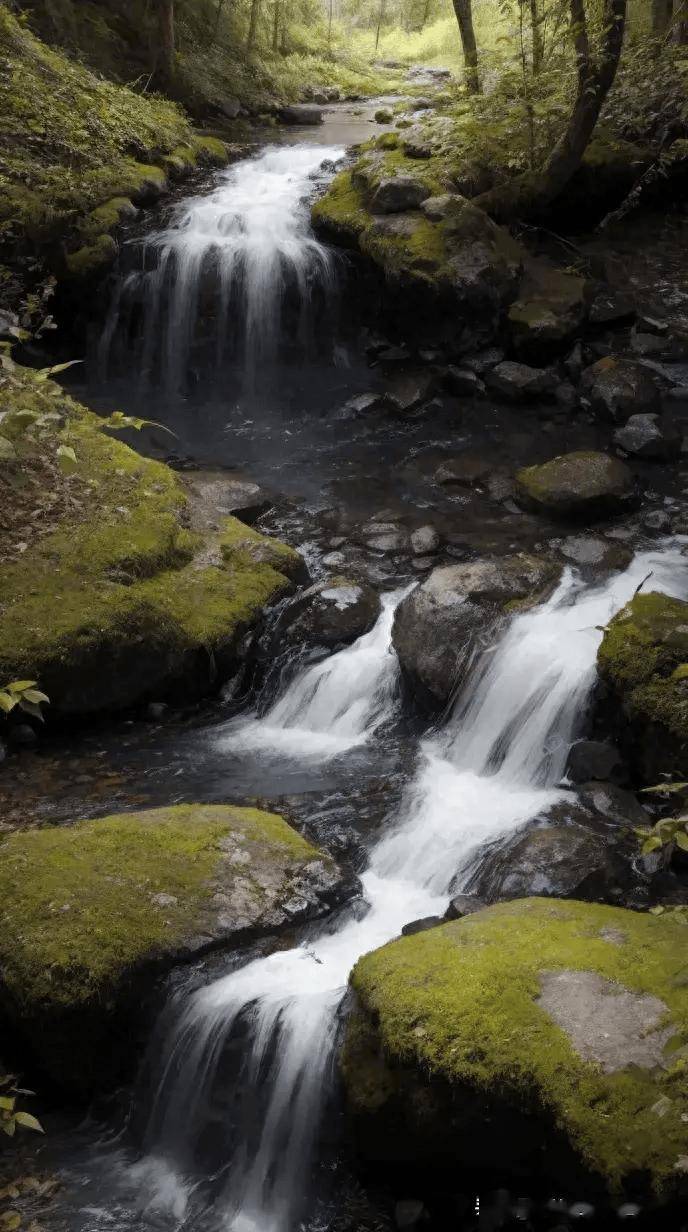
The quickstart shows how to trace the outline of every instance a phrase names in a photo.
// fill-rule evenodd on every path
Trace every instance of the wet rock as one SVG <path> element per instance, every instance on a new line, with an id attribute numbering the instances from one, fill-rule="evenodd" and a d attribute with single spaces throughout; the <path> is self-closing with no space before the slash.
<path id="1" fill-rule="evenodd" d="M 158 702 L 150 702 L 146 708 L 145 712 L 145 716 L 149 721 L 156 722 L 164 718 L 167 713 L 169 708 L 166 703 Z"/>
<path id="2" fill-rule="evenodd" d="M 623 544 L 591 535 L 570 536 L 562 542 L 560 550 L 563 556 L 577 565 L 583 567 L 592 567 L 602 571 L 623 570 L 630 564 L 633 554 L 632 550 Z"/>
<path id="3" fill-rule="evenodd" d="M 15 341 L 21 332 L 19 318 L 16 314 L 4 309 L 0 309 L 0 341 Z"/>
<path id="4" fill-rule="evenodd" d="M 452 897 L 445 914 L 445 920 L 457 920 L 473 914 L 484 909 L 487 905 L 483 900 L 472 894 L 459 894 Z"/>
<path id="5" fill-rule="evenodd" d="M 556 377 L 548 370 L 538 369 L 512 361 L 503 361 L 486 372 L 485 378 L 487 386 L 511 402 L 524 402 L 553 393 L 557 383 Z"/>
<path id="6" fill-rule="evenodd" d="M 578 406 L 579 400 L 578 392 L 573 384 L 569 382 L 564 382 L 556 386 L 554 394 L 558 406 L 567 411 L 572 411 Z"/>
<path id="7" fill-rule="evenodd" d="M 636 305 L 633 297 L 623 291 L 616 291 L 608 288 L 596 295 L 591 305 L 589 313 L 589 323 L 593 326 L 604 328 L 628 323 L 634 319 L 636 314 Z"/>
<path id="8" fill-rule="evenodd" d="M 438 568 L 398 606 L 393 627 L 393 642 L 398 655 L 402 672 L 421 708 L 431 711 L 441 709 L 449 700 L 477 650 L 488 643 L 502 619 L 506 605 L 515 601 L 536 602 L 556 583 L 558 569 L 550 562 L 534 557 L 520 554 L 496 559 L 488 559 Z"/>
<path id="9" fill-rule="evenodd" d="M 508 313 L 508 323 L 517 353 L 527 358 L 537 359 L 544 358 L 571 341 L 582 325 L 587 313 L 588 286 L 584 278 L 557 270 L 544 262 L 531 260 L 527 266 L 518 299 L 511 306 Z"/>
<path id="10" fill-rule="evenodd" d="M 0 894 L 7 914 L 0 937 L 0 998 L 4 1032 L 8 1028 L 33 1051 L 34 1065 L 69 1095 L 83 1100 L 131 1075 L 153 1011 L 152 995 L 165 973 L 207 951 L 235 949 L 250 939 L 270 935 L 319 915 L 344 900 L 356 883 L 350 875 L 344 876 L 332 860 L 302 839 L 281 817 L 251 808 L 204 805 L 182 805 L 13 834 L 5 838 L 0 869 Z"/>
<path id="11" fill-rule="evenodd" d="M 401 413 L 408 413 L 421 407 L 431 396 L 435 388 L 436 380 L 434 374 L 421 369 L 417 371 L 402 371 L 387 383 L 384 394 L 384 405 L 394 411 Z"/>
<path id="12" fill-rule="evenodd" d="M 323 647 L 331 649 L 351 643 L 372 628 L 380 613 L 380 603 L 378 594 L 365 582 L 343 576 L 334 576 L 317 583 L 297 596 L 282 613 L 275 634 L 279 641 L 292 646 Z"/>
<path id="13" fill-rule="evenodd" d="M 7 734 L 7 738 L 11 746 L 18 748 L 31 748 L 37 745 L 38 741 L 38 735 L 35 729 L 29 723 L 17 723 L 10 726 Z"/>
<path id="14" fill-rule="evenodd" d="M 444 486 L 473 486 L 489 474 L 491 467 L 489 460 L 472 454 L 460 454 L 455 457 L 446 460 L 438 467 L 434 477 L 436 482 Z"/>
<path id="15" fill-rule="evenodd" d="M 457 395 L 474 396 L 480 396 L 485 393 L 486 387 L 482 379 L 469 368 L 463 368 L 451 365 L 444 372 L 444 384 L 450 392 Z"/>
<path id="16" fill-rule="evenodd" d="M 579 341 L 573 348 L 567 357 L 564 362 L 564 367 L 571 381 L 577 383 L 581 376 L 584 366 L 584 358 L 582 344 Z"/>
<path id="17" fill-rule="evenodd" d="M 682 440 L 682 434 L 676 425 L 668 418 L 657 414 L 634 414 L 614 434 L 614 444 L 626 453 L 636 456 L 661 461 L 670 460 L 677 457 L 680 452 Z"/>
<path id="18" fill-rule="evenodd" d="M 384 396 L 377 392 L 368 392 L 353 397 L 346 402 L 342 407 L 340 413 L 345 416 L 352 415 L 356 416 L 365 415 L 383 408 L 385 404 Z"/>
<path id="19" fill-rule="evenodd" d="M 612 782 L 591 781 L 580 785 L 578 792 L 579 798 L 584 805 L 602 816 L 606 822 L 614 826 L 630 827 L 647 825 L 651 823 L 649 814 L 638 801 L 633 793 Z"/>
<path id="20" fill-rule="evenodd" d="M 688 758 L 688 603 L 658 593 L 639 593 L 607 626 L 598 654 L 598 669 L 610 692 L 610 697 L 599 699 L 600 717 L 627 757 L 636 781 L 651 787 L 669 777 L 685 778 Z"/>
<path id="21" fill-rule="evenodd" d="M 633 886 L 635 880 L 630 859 L 635 853 L 628 841 L 625 860 L 604 835 L 578 825 L 569 825 L 564 827 L 555 826 L 533 829 L 499 846 L 484 856 L 479 871 L 468 883 L 468 889 L 489 904 L 532 895 L 620 903 L 624 901 L 625 892 Z"/>
<path id="22" fill-rule="evenodd" d="M 570 750 L 566 772 L 566 776 L 573 784 L 588 783 L 592 780 L 622 783 L 627 781 L 628 773 L 618 749 L 611 743 L 593 740 L 582 740 L 575 743 Z"/>
<path id="23" fill-rule="evenodd" d="M 285 123 L 303 126 L 316 126 L 323 123 L 323 114 L 320 106 L 309 104 L 293 104 L 282 108 L 281 113 L 281 118 Z"/>
<path id="24" fill-rule="evenodd" d="M 394 214 L 417 208 L 427 198 L 431 195 L 429 189 L 425 183 L 409 175 L 399 175 L 381 179 L 377 185 L 370 201 L 370 208 L 373 214 Z"/>
<path id="25" fill-rule="evenodd" d="M 439 533 L 435 527 L 431 525 L 427 525 L 418 528 L 412 532 L 410 539 L 412 553 L 417 557 L 425 557 L 437 551 L 441 542 L 441 538 Z"/>
<path id="26" fill-rule="evenodd" d="M 643 367 L 632 361 L 606 356 L 585 370 L 582 376 L 581 388 L 590 400 L 593 410 L 603 418 L 614 423 L 624 424 L 631 416 L 638 414 L 654 414 L 660 411 L 660 396 L 656 385 Z"/>
<path id="27" fill-rule="evenodd" d="M 605 454 L 592 451 L 579 451 L 557 457 L 546 463 L 522 469 L 516 476 L 517 501 L 526 509 L 555 518 L 575 520 L 593 520 L 615 514 L 631 508 L 637 498 L 633 475 L 622 462 Z"/>
<path id="28" fill-rule="evenodd" d="M 411 562 L 412 568 L 418 572 L 426 572 L 430 570 L 435 566 L 436 562 L 435 555 L 429 556 L 414 557 Z"/>
<path id="29" fill-rule="evenodd" d="M 401 936 L 411 936 L 426 931 L 435 927 L 442 923 L 442 918 L 438 916 L 431 916 L 413 921 L 403 926 Z"/>
<path id="30" fill-rule="evenodd" d="M 422 136 L 410 130 L 408 134 L 404 139 L 402 143 L 403 151 L 409 158 L 421 160 L 430 159 L 435 152 L 433 145 L 430 141 L 424 140 Z"/>
<path id="31" fill-rule="evenodd" d="M 490 348 L 473 355 L 465 356 L 462 360 L 462 366 L 469 369 L 478 375 L 484 378 L 489 371 L 493 369 L 505 359 L 505 355 L 503 351 L 497 348 Z"/>
<path id="32" fill-rule="evenodd" d="M 642 521 L 643 528 L 649 532 L 663 534 L 668 533 L 671 529 L 672 520 L 670 514 L 664 510 L 656 509 L 650 511 L 643 516 Z"/>
<path id="33" fill-rule="evenodd" d="M 221 471 L 197 471 L 189 474 L 185 480 L 186 486 L 193 498 L 194 504 L 193 512 L 195 529 L 208 529 L 217 524 L 222 517 L 231 515 L 250 526 L 272 505 L 271 499 L 257 484 L 241 476 L 233 476 Z"/>
<path id="34" fill-rule="evenodd" d="M 385 554 L 396 554 L 407 550 L 409 541 L 406 533 L 400 529 L 396 529 L 375 535 L 366 540 L 366 546 L 370 551 Z"/>
<path id="35" fill-rule="evenodd" d="M 675 1199 L 686 1192 L 686 1175 L 673 1165 L 685 1153 L 688 1104 L 684 1087 L 667 1086 L 670 1051 L 681 1043 L 688 1007 L 688 989 L 676 985 L 676 963 L 684 943 L 680 920 L 590 903 L 531 898 L 501 904 L 411 938 L 401 938 L 360 959 L 350 978 L 357 1000 L 347 1031 L 340 1065 L 359 1152 L 370 1165 L 429 1166 L 437 1189 L 455 1184 L 457 1158 L 467 1170 L 493 1169 L 498 1142 L 500 1172 L 519 1184 L 535 1158 L 548 1182 L 570 1192 L 599 1193 L 602 1186 L 619 1201 L 630 1194 L 638 1202 Z"/>

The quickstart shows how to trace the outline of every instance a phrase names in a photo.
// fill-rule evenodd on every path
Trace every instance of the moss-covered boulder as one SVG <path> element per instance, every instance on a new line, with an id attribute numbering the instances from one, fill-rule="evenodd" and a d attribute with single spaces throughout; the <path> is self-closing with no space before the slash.
<path id="1" fill-rule="evenodd" d="M 207 951 L 232 948 L 315 916 L 343 899 L 349 886 L 333 861 L 302 839 L 281 817 L 254 809 L 212 805 L 182 805 L 12 834 L 0 847 L 0 1013 L 45 1072 L 58 1086 L 85 1097 L 110 1084 L 132 1063 L 158 980 L 166 971 Z"/>
<path id="2" fill-rule="evenodd" d="M 541 359 L 563 347 L 575 337 L 586 317 L 590 290 L 585 279 L 550 266 L 543 261 L 532 260 L 528 264 L 519 292 L 519 298 L 509 307 L 508 317 L 509 327 L 517 352 L 529 359 Z"/>
<path id="3" fill-rule="evenodd" d="M 491 907 L 456 922 L 394 942 L 358 961 L 351 978 L 358 1002 L 349 1027 L 341 1064 L 359 1149 L 368 1159 L 419 1168 L 445 1169 L 455 1183 L 457 1171 L 479 1169 L 499 1175 L 530 1172 L 566 1187 L 585 1182 L 586 1188 L 667 1197 L 688 1191 L 688 987 L 685 977 L 685 922 L 676 917 L 641 914 L 613 907 L 533 898 Z"/>
<path id="4" fill-rule="evenodd" d="M 636 499 L 636 491 L 633 476 L 627 466 L 619 460 L 601 452 L 591 451 L 577 451 L 556 457 L 545 463 L 521 469 L 516 475 L 516 495 L 519 502 L 525 509 L 557 519 L 577 521 L 591 521 L 620 513 L 632 507 Z"/>
<path id="5" fill-rule="evenodd" d="M 607 626 L 598 654 L 598 668 L 612 695 L 600 702 L 602 716 L 622 743 L 637 777 L 647 785 L 655 785 L 667 775 L 685 778 L 688 770 L 688 603 L 659 593 L 637 594 Z"/>
<path id="6" fill-rule="evenodd" d="M 476 653 L 490 642 L 509 610 L 525 608 L 545 597 L 556 584 L 561 569 L 553 562 L 523 553 L 495 559 L 486 559 L 436 568 L 397 608 L 393 628 L 393 645 L 398 655 L 402 673 L 419 707 L 429 712 L 443 709 L 455 693 Z"/>
<path id="7" fill-rule="evenodd" d="M 192 505 L 180 477 L 165 465 L 143 457 L 103 430 L 102 421 L 66 396 L 58 387 L 17 369 L 0 390 L 3 434 L 16 456 L 4 461 L 0 478 L 5 534 L 0 571 L 0 679 L 37 679 L 51 700 L 50 715 L 84 715 L 121 710 L 152 698 L 191 699 L 218 686 L 237 668 L 244 637 L 260 618 L 266 606 L 287 594 L 304 566 L 298 553 L 231 518 L 219 519 L 219 531 L 194 530 Z"/>

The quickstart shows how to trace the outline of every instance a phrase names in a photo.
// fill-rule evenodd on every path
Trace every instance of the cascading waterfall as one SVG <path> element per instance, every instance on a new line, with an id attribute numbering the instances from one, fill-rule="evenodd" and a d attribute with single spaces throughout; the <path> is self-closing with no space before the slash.
<path id="1" fill-rule="evenodd" d="M 190 995 L 168 1041 L 146 1143 L 149 1153 L 141 1168 L 148 1194 L 170 1198 L 174 1216 L 183 1218 L 185 1201 L 194 1184 L 194 1151 L 225 1049 L 239 1038 L 244 1049 L 241 1072 L 232 1094 L 233 1141 L 228 1143 L 228 1168 L 219 1207 L 219 1223 L 232 1232 L 291 1232 L 297 1225 L 337 1031 L 337 1012 L 351 967 L 358 957 L 394 937 L 408 920 L 443 912 L 450 889 L 459 888 L 474 855 L 484 844 L 512 833 L 563 795 L 559 786 L 568 753 L 595 680 L 596 652 L 606 623 L 651 572 L 651 587 L 681 598 L 688 594 L 688 562 L 676 549 L 638 556 L 628 570 L 597 589 L 589 589 L 569 570 L 548 602 L 514 619 L 505 635 L 477 664 L 443 732 L 424 744 L 421 767 L 398 822 L 373 851 L 362 881 L 368 913 L 298 947 L 260 959 Z M 277 741 L 277 732 L 291 730 L 327 736 L 342 720 L 342 698 L 331 687 L 319 694 L 317 682 L 329 675 L 330 687 L 348 660 L 340 655 L 299 678 L 264 721 L 263 737 Z M 392 712 L 394 693 L 389 676 L 391 617 L 396 599 L 388 601 L 376 629 L 344 655 L 368 661 L 344 707 L 348 714 L 356 689 L 361 704 L 354 742 L 372 733 Z"/>
<path id="2" fill-rule="evenodd" d="M 182 203 L 174 213 L 168 227 L 128 247 L 138 265 L 118 279 L 99 347 L 100 367 L 105 372 L 118 336 L 135 340 L 137 362 L 143 380 L 152 380 L 158 373 L 169 392 L 179 392 L 184 386 L 197 335 L 213 339 L 215 369 L 221 369 L 225 361 L 236 362 L 250 386 L 258 374 L 270 368 L 286 340 L 306 351 L 317 320 L 321 322 L 332 299 L 335 275 L 333 253 L 314 239 L 309 229 L 309 197 L 319 172 L 344 156 L 341 147 L 303 146 L 269 149 L 224 171 L 214 192 Z"/>

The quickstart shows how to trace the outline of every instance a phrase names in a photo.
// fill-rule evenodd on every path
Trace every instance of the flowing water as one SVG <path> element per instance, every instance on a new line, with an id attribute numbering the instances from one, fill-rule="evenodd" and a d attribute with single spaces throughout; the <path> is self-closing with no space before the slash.
<path id="1" fill-rule="evenodd" d="M 554 595 L 537 609 L 514 617 L 504 635 L 477 660 L 442 728 L 421 741 L 408 740 L 410 781 L 401 803 L 369 845 L 360 902 L 332 922 L 308 929 L 300 944 L 248 962 L 173 1000 L 164 1018 L 168 1031 L 149 1066 L 143 1149 L 133 1164 L 129 1150 L 106 1152 L 104 1169 L 77 1183 L 70 1226 L 76 1232 L 102 1232 L 106 1227 L 254 1232 L 297 1232 L 306 1219 L 321 1119 L 329 1096 L 349 972 L 358 957 L 398 935 L 406 922 L 444 912 L 449 895 L 465 886 L 482 849 L 511 835 L 560 799 L 568 749 L 582 727 L 596 675 L 596 654 L 605 624 L 651 572 L 653 588 L 688 597 L 688 565 L 680 550 L 667 543 L 660 551 L 638 554 L 626 571 L 597 586 L 567 568 Z M 314 417 L 305 396 L 294 415 L 284 392 L 285 364 L 313 385 L 323 338 L 328 371 L 340 360 L 330 326 L 336 300 L 336 266 L 332 253 L 313 238 L 308 225 L 308 202 L 318 178 L 328 174 L 343 152 L 342 146 L 306 143 L 268 150 L 221 173 L 212 192 L 179 205 L 165 228 L 129 247 L 101 341 L 100 365 L 136 371 L 144 402 L 176 404 L 178 430 L 202 436 L 210 415 L 228 431 L 239 406 L 270 430 L 253 438 L 256 451 L 270 454 L 274 470 L 304 461 L 287 440 L 299 416 Z M 350 647 L 300 671 L 264 713 L 252 711 L 214 725 L 207 736 L 215 758 L 231 767 L 224 795 L 298 772 L 306 785 L 318 784 L 325 768 L 351 765 L 351 794 L 364 752 L 374 761 L 402 716 L 398 666 L 391 639 L 395 608 L 409 589 L 401 578 L 384 597 L 377 626 Z M 224 399 L 197 404 L 185 397 L 198 367 L 226 385 Z M 268 375 L 285 403 L 272 419 L 273 402 L 255 393 Z M 331 398 L 322 419 L 323 437 L 335 433 Z M 318 491 L 327 479 L 316 466 L 309 482 Z M 231 776 L 239 765 L 251 767 L 248 780 Z M 373 441 L 384 467 L 391 457 Z"/>

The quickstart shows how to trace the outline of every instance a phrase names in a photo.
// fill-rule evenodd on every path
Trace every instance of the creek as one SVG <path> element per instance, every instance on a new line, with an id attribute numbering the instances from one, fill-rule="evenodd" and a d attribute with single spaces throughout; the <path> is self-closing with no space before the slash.
<path id="1" fill-rule="evenodd" d="M 217 957 L 171 990 L 123 1131 L 65 1125 L 53 1155 L 65 1182 L 60 1215 L 74 1232 L 135 1228 L 280 1232 L 335 1227 L 337 1196 L 324 1198 L 323 1170 L 341 1131 L 336 1105 L 336 1054 L 350 969 L 359 956 L 395 937 L 411 921 L 444 913 L 451 892 L 464 888 L 484 848 L 501 840 L 566 797 L 564 778 L 570 744 L 583 731 L 603 628 L 651 571 L 654 589 L 688 598 L 688 562 L 676 545 L 617 533 L 631 564 L 607 578 L 566 566 L 554 594 L 537 608 L 514 617 L 498 641 L 479 657 L 445 720 L 432 731 L 405 711 L 391 635 L 395 607 L 419 576 L 410 554 L 366 553 L 351 530 L 373 516 L 414 528 L 432 518 L 447 542 L 448 558 L 539 546 L 548 535 L 487 486 L 439 492 L 431 479 L 440 461 L 459 446 L 489 460 L 493 476 L 565 449 L 600 444 L 599 427 L 493 402 L 473 408 L 447 396 L 431 411 L 398 420 L 360 421 L 343 409 L 352 396 L 380 385 L 391 369 L 369 364 L 371 334 L 358 331 L 340 294 L 346 259 L 321 245 L 309 230 L 309 202 L 354 137 L 335 108 L 323 129 L 294 135 L 221 173 L 206 193 L 178 204 L 162 229 L 127 247 L 90 376 L 75 392 L 96 409 L 141 413 L 175 431 L 177 464 L 223 469 L 259 484 L 271 497 L 259 524 L 302 549 L 314 578 L 332 569 L 361 568 L 384 596 L 376 626 L 352 645 L 316 662 L 295 662 L 257 699 L 232 697 L 154 726 L 130 723 L 46 748 L 38 774 L 52 795 L 51 820 L 102 812 L 104 805 L 261 797 L 277 807 L 286 802 L 299 823 L 323 845 L 344 826 L 354 829 L 364 850 L 361 898 L 332 920 L 307 928 L 290 948 L 224 964 Z M 151 450 L 170 449 L 153 428 L 145 438 Z M 667 501 L 675 498 L 663 477 L 652 481 Z"/>

